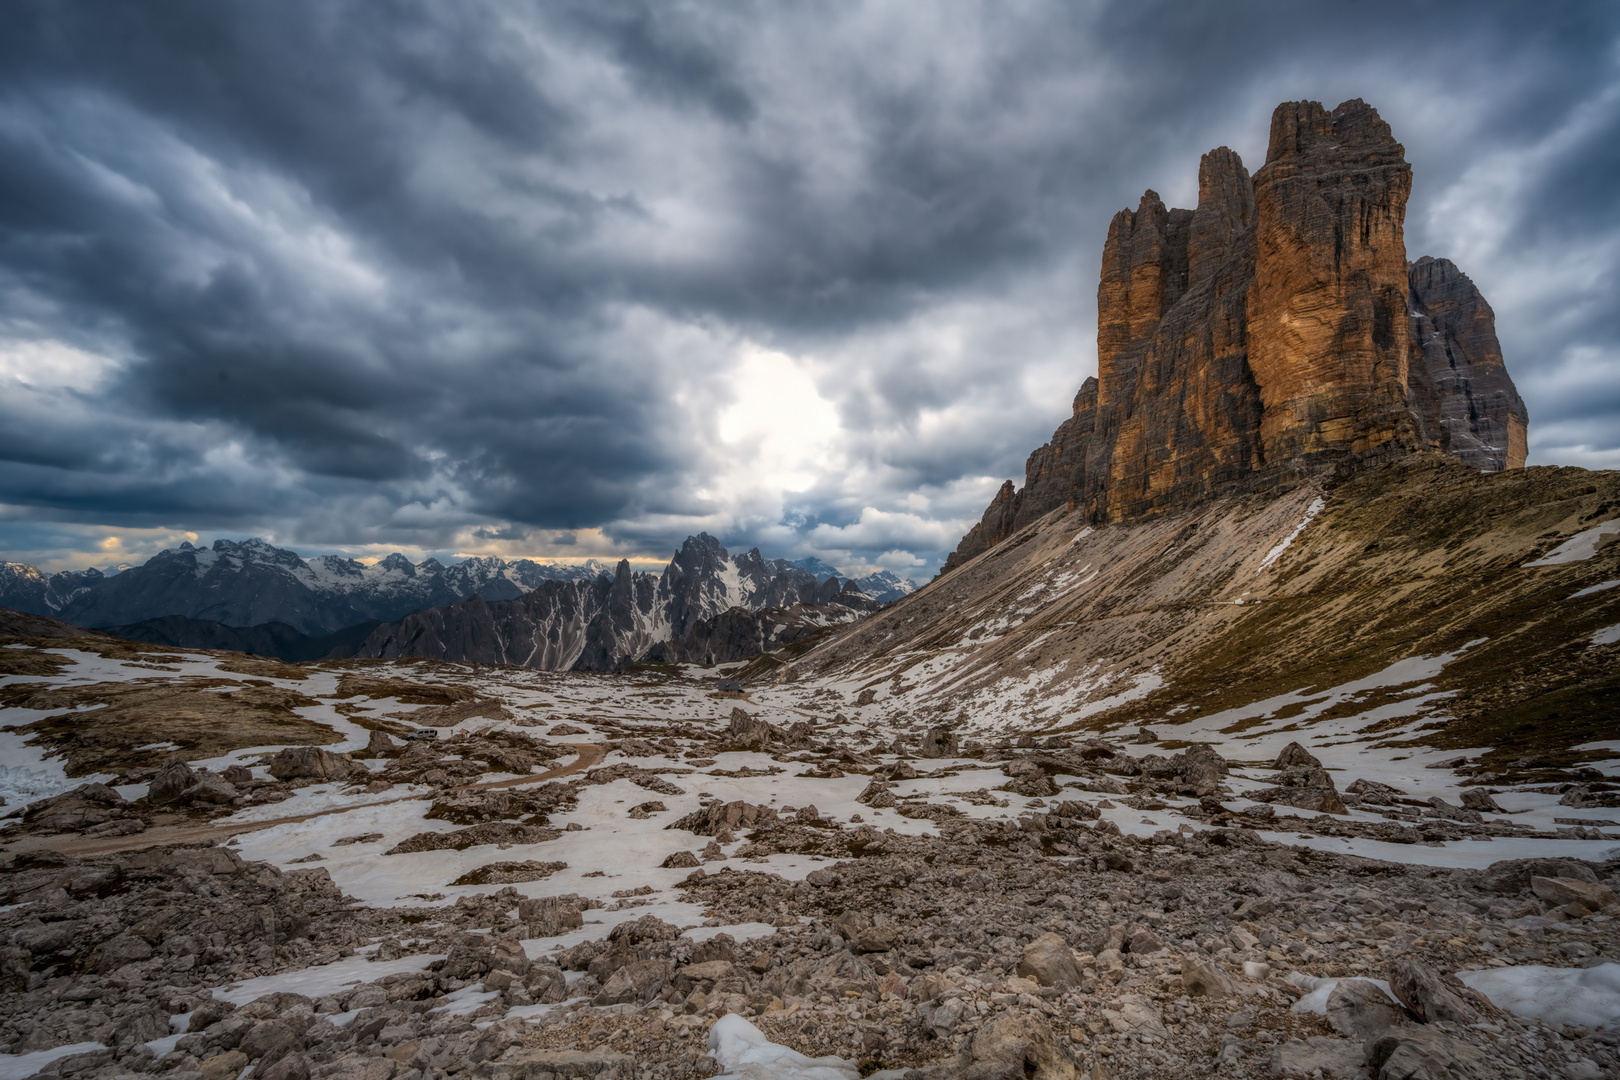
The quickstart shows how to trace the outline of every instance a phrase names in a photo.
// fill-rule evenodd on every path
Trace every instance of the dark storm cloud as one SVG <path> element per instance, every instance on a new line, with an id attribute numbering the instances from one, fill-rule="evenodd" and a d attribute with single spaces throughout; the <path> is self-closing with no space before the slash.
<path id="1" fill-rule="evenodd" d="M 1195 197 L 1198 154 L 1226 142 L 1260 166 L 1270 108 L 1282 99 L 1366 97 L 1392 122 L 1418 177 L 1407 234 L 1411 252 L 1454 256 L 1497 307 L 1509 361 L 1531 406 L 1535 452 L 1585 464 L 1620 464 L 1616 177 L 1618 19 L 1611 4 L 1049 4 L 197 3 L 13 3 L 0 48 L 0 378 L 22 379 L 0 402 L 0 509 L 0 543 L 17 550 L 57 528 L 105 526 L 263 531 L 307 546 L 566 547 L 598 528 L 597 549 L 667 550 L 699 526 L 777 551 L 839 550 L 861 563 L 899 545 L 929 564 L 1062 417 L 1090 359 L 1097 259 L 1110 215 L 1151 186 L 1184 205 Z M 836 434 L 806 426 L 806 461 L 770 463 L 769 422 L 747 437 L 725 434 L 773 397 L 745 391 L 763 349 L 795 358 L 840 420 Z"/>

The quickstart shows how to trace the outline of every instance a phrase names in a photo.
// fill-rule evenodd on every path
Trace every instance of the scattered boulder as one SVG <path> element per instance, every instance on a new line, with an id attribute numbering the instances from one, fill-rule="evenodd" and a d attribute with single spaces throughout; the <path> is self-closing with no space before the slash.
<path id="1" fill-rule="evenodd" d="M 1026 1013 L 1009 1013 L 996 1016 L 974 1033 L 966 1054 L 944 1074 L 964 1080 L 1075 1080 L 1081 1075 L 1076 1063 L 1059 1042 L 1043 1017 Z"/>
<path id="2" fill-rule="evenodd" d="M 1326 1007 L 1327 1018 L 1334 1031 L 1347 1038 L 1362 1040 L 1408 1019 L 1408 1014 L 1374 983 L 1365 979 L 1341 979 L 1330 995 Z"/>
<path id="3" fill-rule="evenodd" d="M 1454 978 L 1449 981 L 1433 968 L 1410 956 L 1401 956 L 1392 961 L 1389 970 L 1389 981 L 1392 993 L 1412 1014 L 1425 1023 L 1444 1020 L 1462 1024 L 1480 1023 L 1483 1018 L 1466 997 L 1478 997 Z"/>
<path id="4" fill-rule="evenodd" d="M 1537 897 L 1550 903 L 1561 905 L 1578 904 L 1593 912 L 1616 903 L 1620 903 L 1620 899 L 1613 890 L 1604 885 L 1575 878 L 1534 876 L 1530 880 L 1530 887 Z"/>
<path id="5" fill-rule="evenodd" d="M 729 740 L 733 745 L 753 750 L 763 749 L 774 741 L 780 741 L 781 733 L 772 725 L 751 715 L 741 708 L 735 708 L 731 711 L 728 732 Z"/>
<path id="6" fill-rule="evenodd" d="M 1364 1060 L 1379 1080 L 1493 1080 L 1503 1074 L 1480 1049 L 1430 1028 L 1407 1025 L 1389 1029 L 1368 1039 L 1364 1046 Z"/>
<path id="7" fill-rule="evenodd" d="M 189 805 L 205 804 L 228 805 L 238 798 L 240 794 L 234 785 L 228 782 L 221 776 L 205 769 L 196 771 L 193 782 L 180 796 L 179 801 Z"/>
<path id="8" fill-rule="evenodd" d="M 593 1004 L 600 1006 L 630 1002 L 644 1002 L 649 1001 L 663 991 L 673 973 L 671 965 L 664 961 L 648 959 L 631 962 L 615 970 L 593 1000 Z"/>
<path id="9" fill-rule="evenodd" d="M 165 805 L 179 801 L 181 795 L 196 781 L 193 772 L 184 761 L 174 761 L 163 767 L 155 774 L 150 782 L 146 798 L 149 805 Z"/>
<path id="10" fill-rule="evenodd" d="M 1299 742 L 1295 741 L 1288 744 L 1279 754 L 1274 763 L 1274 767 L 1279 770 L 1284 770 L 1305 767 L 1303 768 L 1322 769 L 1321 761 L 1306 750 Z"/>
<path id="11" fill-rule="evenodd" d="M 960 756 L 958 739 L 955 734 L 943 728 L 935 727 L 925 732 L 919 742 L 917 757 L 932 759 Z"/>
<path id="12" fill-rule="evenodd" d="M 306 746 L 285 748 L 277 753 L 267 769 L 276 780 L 308 778 L 325 781 L 346 779 L 357 772 L 367 771 L 363 767 L 349 758 L 318 747 Z"/>
<path id="13" fill-rule="evenodd" d="M 1571 859 L 1536 858 L 1526 859 L 1502 860 L 1489 865 L 1479 879 L 1484 888 L 1500 893 L 1511 895 L 1529 888 L 1534 877 L 1566 878 L 1595 884 L 1598 880 L 1590 865 L 1580 861 Z"/>
<path id="14" fill-rule="evenodd" d="M 1492 813 L 1501 814 L 1506 812 L 1494 799 L 1491 794 L 1480 789 L 1469 789 L 1462 792 L 1460 798 L 1461 806 L 1480 813 Z"/>
<path id="15" fill-rule="evenodd" d="M 876 926 L 868 927 L 859 932 L 853 940 L 854 951 L 861 953 L 875 953 L 886 952 L 896 947 L 902 940 L 900 929 L 891 925 L 882 927 Z"/>
<path id="16" fill-rule="evenodd" d="M 585 901 L 575 895 L 523 899 L 518 906 L 518 918 L 526 928 L 526 937 L 552 937 L 583 926 L 583 913 Z"/>
<path id="17" fill-rule="evenodd" d="M 696 855 L 691 850 L 681 850 L 671 854 L 660 864 L 661 868 L 676 869 L 695 868 L 702 864 Z"/>
<path id="18" fill-rule="evenodd" d="M 1200 997 L 1223 998 L 1229 996 L 1236 990 L 1231 978 L 1216 964 L 1194 955 L 1183 956 L 1181 963 L 1181 978 L 1184 989 L 1189 996 Z"/>
<path id="19" fill-rule="evenodd" d="M 1376 805 L 1395 806 L 1400 805 L 1404 797 L 1400 791 L 1386 784 L 1359 778 L 1345 788 L 1345 792 L 1356 796 L 1364 803 Z"/>
<path id="20" fill-rule="evenodd" d="M 699 835 L 717 835 L 723 830 L 735 830 L 741 828 L 755 828 L 778 820 L 777 811 L 771 807 L 752 804 L 739 800 L 727 803 L 714 802 L 704 808 L 687 815 L 670 824 L 665 828 L 690 831 Z"/>
<path id="21" fill-rule="evenodd" d="M 386 733 L 377 729 L 372 729 L 369 734 L 368 744 L 359 756 L 367 758 L 384 758 L 393 756 L 402 748 Z"/>

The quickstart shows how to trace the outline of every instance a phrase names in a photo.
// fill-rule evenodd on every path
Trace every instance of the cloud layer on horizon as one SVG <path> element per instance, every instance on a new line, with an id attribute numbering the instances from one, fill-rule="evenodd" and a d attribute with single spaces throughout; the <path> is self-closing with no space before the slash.
<path id="1" fill-rule="evenodd" d="M 1198 155 L 1225 143 L 1257 168 L 1277 101 L 1366 97 L 1389 120 L 1415 168 L 1407 250 L 1453 258 L 1492 301 L 1510 368 L 1531 410 L 1532 462 L 1620 468 L 1620 13 L 1606 3 L 1297 5 L 1173 3 L 849 4 L 196 3 L 151 8 L 44 2 L 12 5 L 0 60 L 0 552 L 52 568 L 137 559 L 186 535 L 264 535 L 303 552 L 661 557 L 699 529 L 733 545 L 925 576 L 1066 413 L 1079 381 L 1094 370 L 1095 273 L 1109 217 L 1152 186 L 1174 205 L 1194 204 Z"/>

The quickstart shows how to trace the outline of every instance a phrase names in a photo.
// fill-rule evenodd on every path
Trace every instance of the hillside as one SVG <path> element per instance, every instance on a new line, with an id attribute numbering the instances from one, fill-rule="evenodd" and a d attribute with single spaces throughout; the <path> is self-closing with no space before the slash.
<path id="1" fill-rule="evenodd" d="M 1483 474 L 1439 455 L 1417 455 L 1363 472 L 1342 483 L 1307 485 L 1283 497 L 1237 496 L 1140 522 L 1090 526 L 1081 511 L 1054 510 L 940 580 L 806 656 L 795 667 L 799 678 L 832 678 L 873 690 L 885 716 L 919 725 L 947 720 L 967 732 L 1051 732 L 1150 725 L 1165 739 L 1228 741 L 1253 748 L 1243 756 L 1258 758 L 1292 737 L 1372 744 L 1404 739 L 1475 752 L 1494 769 L 1523 758 L 1613 738 L 1620 672 L 1620 473 L 1542 468 Z M 1532 566 L 1577 538 L 1575 553 Z"/>

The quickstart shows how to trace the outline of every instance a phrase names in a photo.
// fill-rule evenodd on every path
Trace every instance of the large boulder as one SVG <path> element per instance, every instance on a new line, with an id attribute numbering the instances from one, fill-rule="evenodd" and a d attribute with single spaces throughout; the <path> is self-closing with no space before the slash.
<path id="1" fill-rule="evenodd" d="M 205 804 L 228 805 L 240 796 L 237 788 L 219 775 L 205 769 L 198 770 L 194 777 L 194 782 L 181 793 L 178 801 L 190 805 Z"/>
<path id="2" fill-rule="evenodd" d="M 1566 878 L 1595 883 L 1598 878 L 1589 864 L 1573 859 L 1534 858 L 1526 859 L 1503 860 L 1490 864 L 1479 878 L 1481 886 L 1489 890 L 1510 895 L 1529 888 L 1534 877 Z"/>
<path id="3" fill-rule="evenodd" d="M 180 797 L 195 781 L 194 773 L 184 761 L 175 761 L 166 765 L 155 774 L 150 782 L 146 798 L 149 805 L 164 805 L 179 801 Z"/>
<path id="4" fill-rule="evenodd" d="M 725 830 L 735 830 L 741 828 L 753 828 L 776 821 L 778 817 L 777 811 L 769 806 L 750 804 L 740 800 L 727 803 L 715 802 L 704 808 L 687 815 L 665 827 L 689 831 L 702 835 L 716 835 Z"/>
<path id="5" fill-rule="evenodd" d="M 1392 961 L 1388 974 L 1391 991 L 1414 1015 L 1424 1022 L 1447 1021 L 1465 1025 L 1479 1023 L 1484 1019 L 1469 999 L 1480 1003 L 1481 997 L 1454 978 L 1448 980 L 1435 969 L 1412 956 L 1401 956 Z"/>
<path id="6" fill-rule="evenodd" d="M 1368 1039 L 1364 1046 L 1364 1060 L 1378 1080 L 1494 1080 L 1504 1074 L 1501 1068 L 1482 1051 L 1469 1043 L 1452 1038 L 1433 1028 L 1408 1025 L 1391 1028 Z"/>
<path id="7" fill-rule="evenodd" d="M 1536 896 L 1547 902 L 1560 905 L 1579 904 L 1594 912 L 1620 901 L 1613 890 L 1601 884 L 1573 878 L 1535 876 L 1530 879 L 1530 887 Z"/>
<path id="8" fill-rule="evenodd" d="M 555 896 L 524 899 L 518 905 L 519 918 L 526 928 L 525 936 L 531 938 L 556 936 L 583 925 L 583 899 L 573 895 L 559 897 Z"/>
<path id="9" fill-rule="evenodd" d="M 358 772 L 366 772 L 365 768 L 349 758 L 318 747 L 287 747 L 276 754 L 268 768 L 269 773 L 278 780 L 309 778 L 325 781 L 346 779 Z"/>
<path id="10" fill-rule="evenodd" d="M 1272 1051 L 1270 1066 L 1271 1074 L 1276 1077 L 1304 1080 L 1321 1077 L 1337 1080 L 1361 1080 L 1366 1075 L 1362 1065 L 1364 1055 L 1360 1043 L 1349 1039 L 1320 1036 L 1312 1036 L 1305 1039 L 1291 1039 Z"/>
<path id="11" fill-rule="evenodd" d="M 963 1080 L 1075 1080 L 1080 1074 L 1075 1062 L 1055 1037 L 1048 1022 L 1044 1018 L 1025 1012 L 997 1015 L 975 1033 L 969 1046 L 965 1067 L 955 1074 Z"/>
<path id="12" fill-rule="evenodd" d="M 1332 991 L 1326 1005 L 1326 1013 L 1329 1024 L 1340 1036 L 1362 1040 L 1401 1022 L 1409 1015 L 1374 983 L 1366 979 L 1341 979 Z"/>
<path id="13" fill-rule="evenodd" d="M 1016 971 L 1019 976 L 1032 979 L 1044 987 L 1070 988 L 1079 986 L 1084 978 L 1078 957 L 1063 938 L 1054 933 L 1046 933 L 1025 947 Z"/>
<path id="14" fill-rule="evenodd" d="M 672 966 L 663 960 L 636 960 L 620 967 L 611 974 L 602 990 L 593 1000 L 593 1004 L 600 1006 L 633 1002 L 647 1002 L 663 991 L 673 972 Z"/>
<path id="15" fill-rule="evenodd" d="M 1181 960 L 1181 976 L 1183 987 L 1188 995 L 1209 997 L 1218 999 L 1230 996 L 1235 990 L 1232 980 L 1217 964 L 1189 954 Z"/>
<path id="16" fill-rule="evenodd" d="M 935 727 L 925 732 L 919 742 L 918 757 L 932 759 L 959 756 L 958 738 L 955 734 L 942 728 Z"/>
<path id="17" fill-rule="evenodd" d="M 1279 754 L 1274 763 L 1275 768 L 1282 770 L 1304 767 L 1321 769 L 1321 761 L 1311 754 L 1300 744 L 1296 741 L 1288 744 Z"/>

